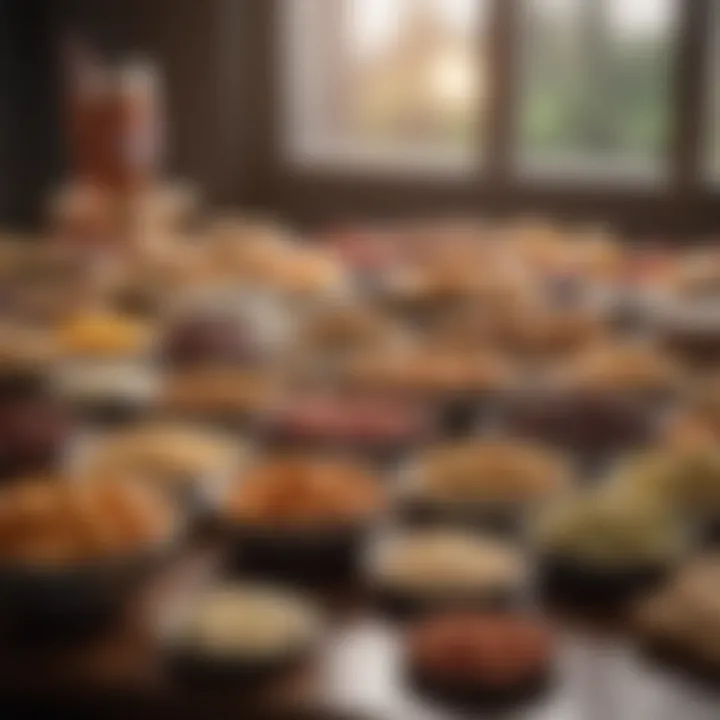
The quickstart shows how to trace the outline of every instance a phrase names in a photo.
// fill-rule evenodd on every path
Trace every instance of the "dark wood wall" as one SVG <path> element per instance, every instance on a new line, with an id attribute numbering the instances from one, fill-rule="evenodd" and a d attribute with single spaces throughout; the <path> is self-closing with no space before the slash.
<path id="1" fill-rule="evenodd" d="M 57 7 L 54 0 L 0 0 L 0 223 L 6 227 L 24 227 L 34 224 L 46 193 L 59 176 L 61 163 L 58 121 L 58 65 L 54 56 Z"/>

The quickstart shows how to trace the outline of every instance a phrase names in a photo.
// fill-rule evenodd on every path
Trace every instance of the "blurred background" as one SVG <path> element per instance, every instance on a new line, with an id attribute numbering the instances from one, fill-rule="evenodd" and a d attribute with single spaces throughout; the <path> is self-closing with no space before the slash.
<path id="1" fill-rule="evenodd" d="M 716 720 L 718 696 L 675 686 L 640 657 L 670 650 L 688 675 L 720 677 L 720 204 L 720 0 L 0 0 L 0 708 L 4 690 L 114 688 L 184 704 L 183 692 L 251 679 L 234 702 L 296 699 L 388 712 L 390 720 L 428 718 L 425 701 L 511 701 L 552 689 L 542 718 L 584 720 Z M 386 601 L 440 619 L 404 636 L 382 607 Z M 252 582 L 270 579 L 284 587 L 313 588 L 310 608 L 279 593 L 253 592 Z M 311 676 L 283 693 L 287 665 Z M 556 599 L 590 621 L 584 628 L 551 606 Z M 607 643 L 593 615 L 609 615 Z M 397 531 L 399 560 L 384 565 Z M 255 687 L 256 670 L 270 682 Z"/>
<path id="2" fill-rule="evenodd" d="M 718 74 L 720 70 L 720 2 L 714 0 L 269 0 L 2 0 L 0 78 L 0 220 L 10 225 L 37 223 L 45 196 L 61 180 L 69 163 L 63 140 L 62 47 L 69 34 L 82 38 L 108 59 L 150 58 L 163 73 L 168 122 L 168 164 L 173 173 L 198 182 L 214 205 L 243 207 L 299 220 L 319 221 L 448 214 L 548 214 L 616 223 L 640 235 L 706 235 L 715 231 L 720 214 L 716 200 L 720 155 Z"/>

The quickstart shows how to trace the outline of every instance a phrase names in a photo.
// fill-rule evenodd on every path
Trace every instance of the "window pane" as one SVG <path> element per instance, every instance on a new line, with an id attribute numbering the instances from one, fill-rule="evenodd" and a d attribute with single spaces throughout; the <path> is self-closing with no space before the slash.
<path id="1" fill-rule="evenodd" d="M 663 173 L 667 169 L 669 132 L 671 120 L 671 76 L 674 51 L 677 4 L 675 0 L 524 0 L 522 23 L 522 85 L 520 113 L 520 167 L 541 170 L 620 174 Z"/>
<path id="2" fill-rule="evenodd" d="M 412 162 L 422 166 L 435 163 L 473 163 L 483 92 L 477 40 L 484 23 L 485 0 L 286 0 L 287 42 L 288 137 L 292 154 L 300 158 L 392 164 Z"/>

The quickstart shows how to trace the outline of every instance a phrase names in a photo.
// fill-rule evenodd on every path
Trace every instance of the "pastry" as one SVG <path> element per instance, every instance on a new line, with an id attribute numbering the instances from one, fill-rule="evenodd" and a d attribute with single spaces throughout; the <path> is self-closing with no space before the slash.
<path id="1" fill-rule="evenodd" d="M 357 306 L 334 305 L 328 308 L 322 307 L 307 323 L 300 331 L 300 341 L 308 351 L 326 355 L 333 355 L 374 350 L 396 346 L 402 343 L 404 334 L 403 329 L 383 314 Z"/>
<path id="2" fill-rule="evenodd" d="M 134 555 L 167 541 L 175 529 L 172 512 L 157 495 L 129 480 L 125 482 L 81 483 L 50 479 L 23 482 L 0 491 L 0 565 L 22 565 L 40 568 L 66 568 L 81 564 Z"/>
<path id="3" fill-rule="evenodd" d="M 245 460 L 246 449 L 229 438 L 201 427 L 167 423 L 163 424 L 146 424 L 111 434 L 100 440 L 89 452 L 85 460 L 86 472 L 93 477 L 129 475 L 144 479 L 184 501 L 218 500 L 224 486 Z"/>
<path id="4" fill-rule="evenodd" d="M 421 455 L 407 489 L 407 508 L 411 518 L 426 522 L 468 522 L 499 529 L 512 529 L 521 524 L 528 507 L 554 497 L 569 487 L 571 475 L 568 465 L 558 456 L 538 446 L 503 439 L 461 441 L 432 449 Z"/>
<path id="5" fill-rule="evenodd" d="M 582 308 L 574 307 L 549 307 L 547 303 L 534 298 L 527 298 L 522 304 L 506 306 L 496 314 L 491 336 L 500 346 L 525 358 L 544 359 L 562 358 L 574 353 L 581 352 L 601 340 L 608 331 L 599 315 Z"/>
<path id="6" fill-rule="evenodd" d="M 553 496 L 567 487 L 569 480 L 567 466 L 555 455 L 537 446 L 501 439 L 460 441 L 433 449 L 420 456 L 418 490 L 426 497 L 435 499 L 439 502 L 459 503 L 476 502 L 531 502 Z"/>
<path id="7" fill-rule="evenodd" d="M 133 318 L 105 312 L 88 312 L 79 314 L 59 326 L 56 337 L 56 341 L 60 351 L 65 357 L 94 358 L 112 358 L 137 356 L 146 354 L 151 349 L 152 335 L 151 327 Z"/>
<path id="8" fill-rule="evenodd" d="M 380 390 L 426 394 L 461 392 L 479 392 L 504 388 L 513 380 L 513 371 L 501 357 L 486 352 L 462 353 L 437 349 L 426 351 L 411 351 L 392 354 L 359 357 L 349 366 L 351 378 L 359 385 Z"/>
<path id="9" fill-rule="evenodd" d="M 235 419 L 260 418 L 277 404 L 279 388 L 277 379 L 271 374 L 262 370 L 223 368 L 194 368 L 188 370 L 168 373 L 164 378 L 158 401 L 159 407 L 165 412 L 173 416 L 215 419 Z"/>
<path id="10" fill-rule="evenodd" d="M 676 389 L 682 377 L 682 371 L 673 360 L 653 348 L 641 345 L 625 344 L 623 345 L 610 345 L 593 348 L 575 358 L 565 367 L 559 369 L 558 374 L 567 385 L 581 392 L 614 393 L 625 395 L 632 394 L 659 395 Z"/>
<path id="11" fill-rule="evenodd" d="M 248 524 L 283 528 L 323 526 L 330 527 L 361 521 L 379 511 L 383 503 L 383 493 L 377 481 L 356 467 L 336 461 L 312 458 L 286 458 L 259 465 L 250 471 L 229 497 L 226 512 L 232 520 Z"/>

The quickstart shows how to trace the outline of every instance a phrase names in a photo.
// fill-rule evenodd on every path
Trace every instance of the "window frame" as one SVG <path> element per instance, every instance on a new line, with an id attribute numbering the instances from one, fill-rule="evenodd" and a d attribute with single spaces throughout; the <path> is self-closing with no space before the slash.
<path id="1" fill-rule="evenodd" d="M 476 125 L 483 136 L 477 144 L 483 154 L 470 173 L 459 175 L 389 166 L 381 169 L 335 163 L 296 163 L 286 151 L 281 118 L 286 106 L 284 70 L 284 0 L 266 0 L 261 16 L 263 46 L 273 72 L 263 90 L 270 117 L 264 129 L 262 146 L 267 150 L 263 204 L 292 218 L 320 223 L 390 217 L 433 216 L 455 213 L 501 216 L 520 213 L 546 213 L 571 220 L 604 220 L 631 234 L 666 238 L 720 231 L 720 185 L 709 178 L 701 155 L 707 141 L 705 98 L 711 36 L 708 30 L 714 0 L 678 0 L 678 46 L 673 54 L 668 174 L 659 182 L 624 182 L 602 177 L 578 182 L 575 176 L 522 175 L 513 171 L 513 146 L 516 134 L 519 53 L 512 52 L 520 32 L 519 15 L 521 0 L 489 0 L 489 44 L 484 50 L 488 68 L 488 98 L 483 122 Z"/>
<path id="2" fill-rule="evenodd" d="M 679 60 L 679 50 L 682 40 L 678 27 L 671 24 L 669 36 L 671 46 L 667 64 L 667 85 L 666 148 L 656 158 L 645 161 L 638 156 L 616 157 L 604 163 L 581 151 L 571 151 L 563 157 L 543 160 L 524 149 L 521 129 L 523 106 L 522 94 L 526 88 L 523 70 L 526 26 L 527 18 L 522 15 L 530 11 L 530 5 L 534 0 L 511 0 L 516 14 L 516 26 L 512 42 L 518 48 L 517 57 L 522 58 L 517 71 L 512 80 L 517 89 L 516 104 L 513 109 L 516 132 L 512 140 L 513 173 L 520 179 L 539 183 L 544 181 L 567 183 L 574 182 L 586 187 L 616 186 L 631 189 L 639 187 L 644 189 L 661 188 L 671 183 L 674 112 L 674 80 L 673 75 Z M 683 10 L 683 0 L 668 0 L 671 9 L 673 22 L 679 22 Z M 612 2 L 610 0 L 572 0 L 584 4 L 579 16 L 584 24 L 588 17 L 582 17 L 582 11 L 587 12 L 592 3 Z M 598 58 L 602 64 L 608 58 Z"/>

